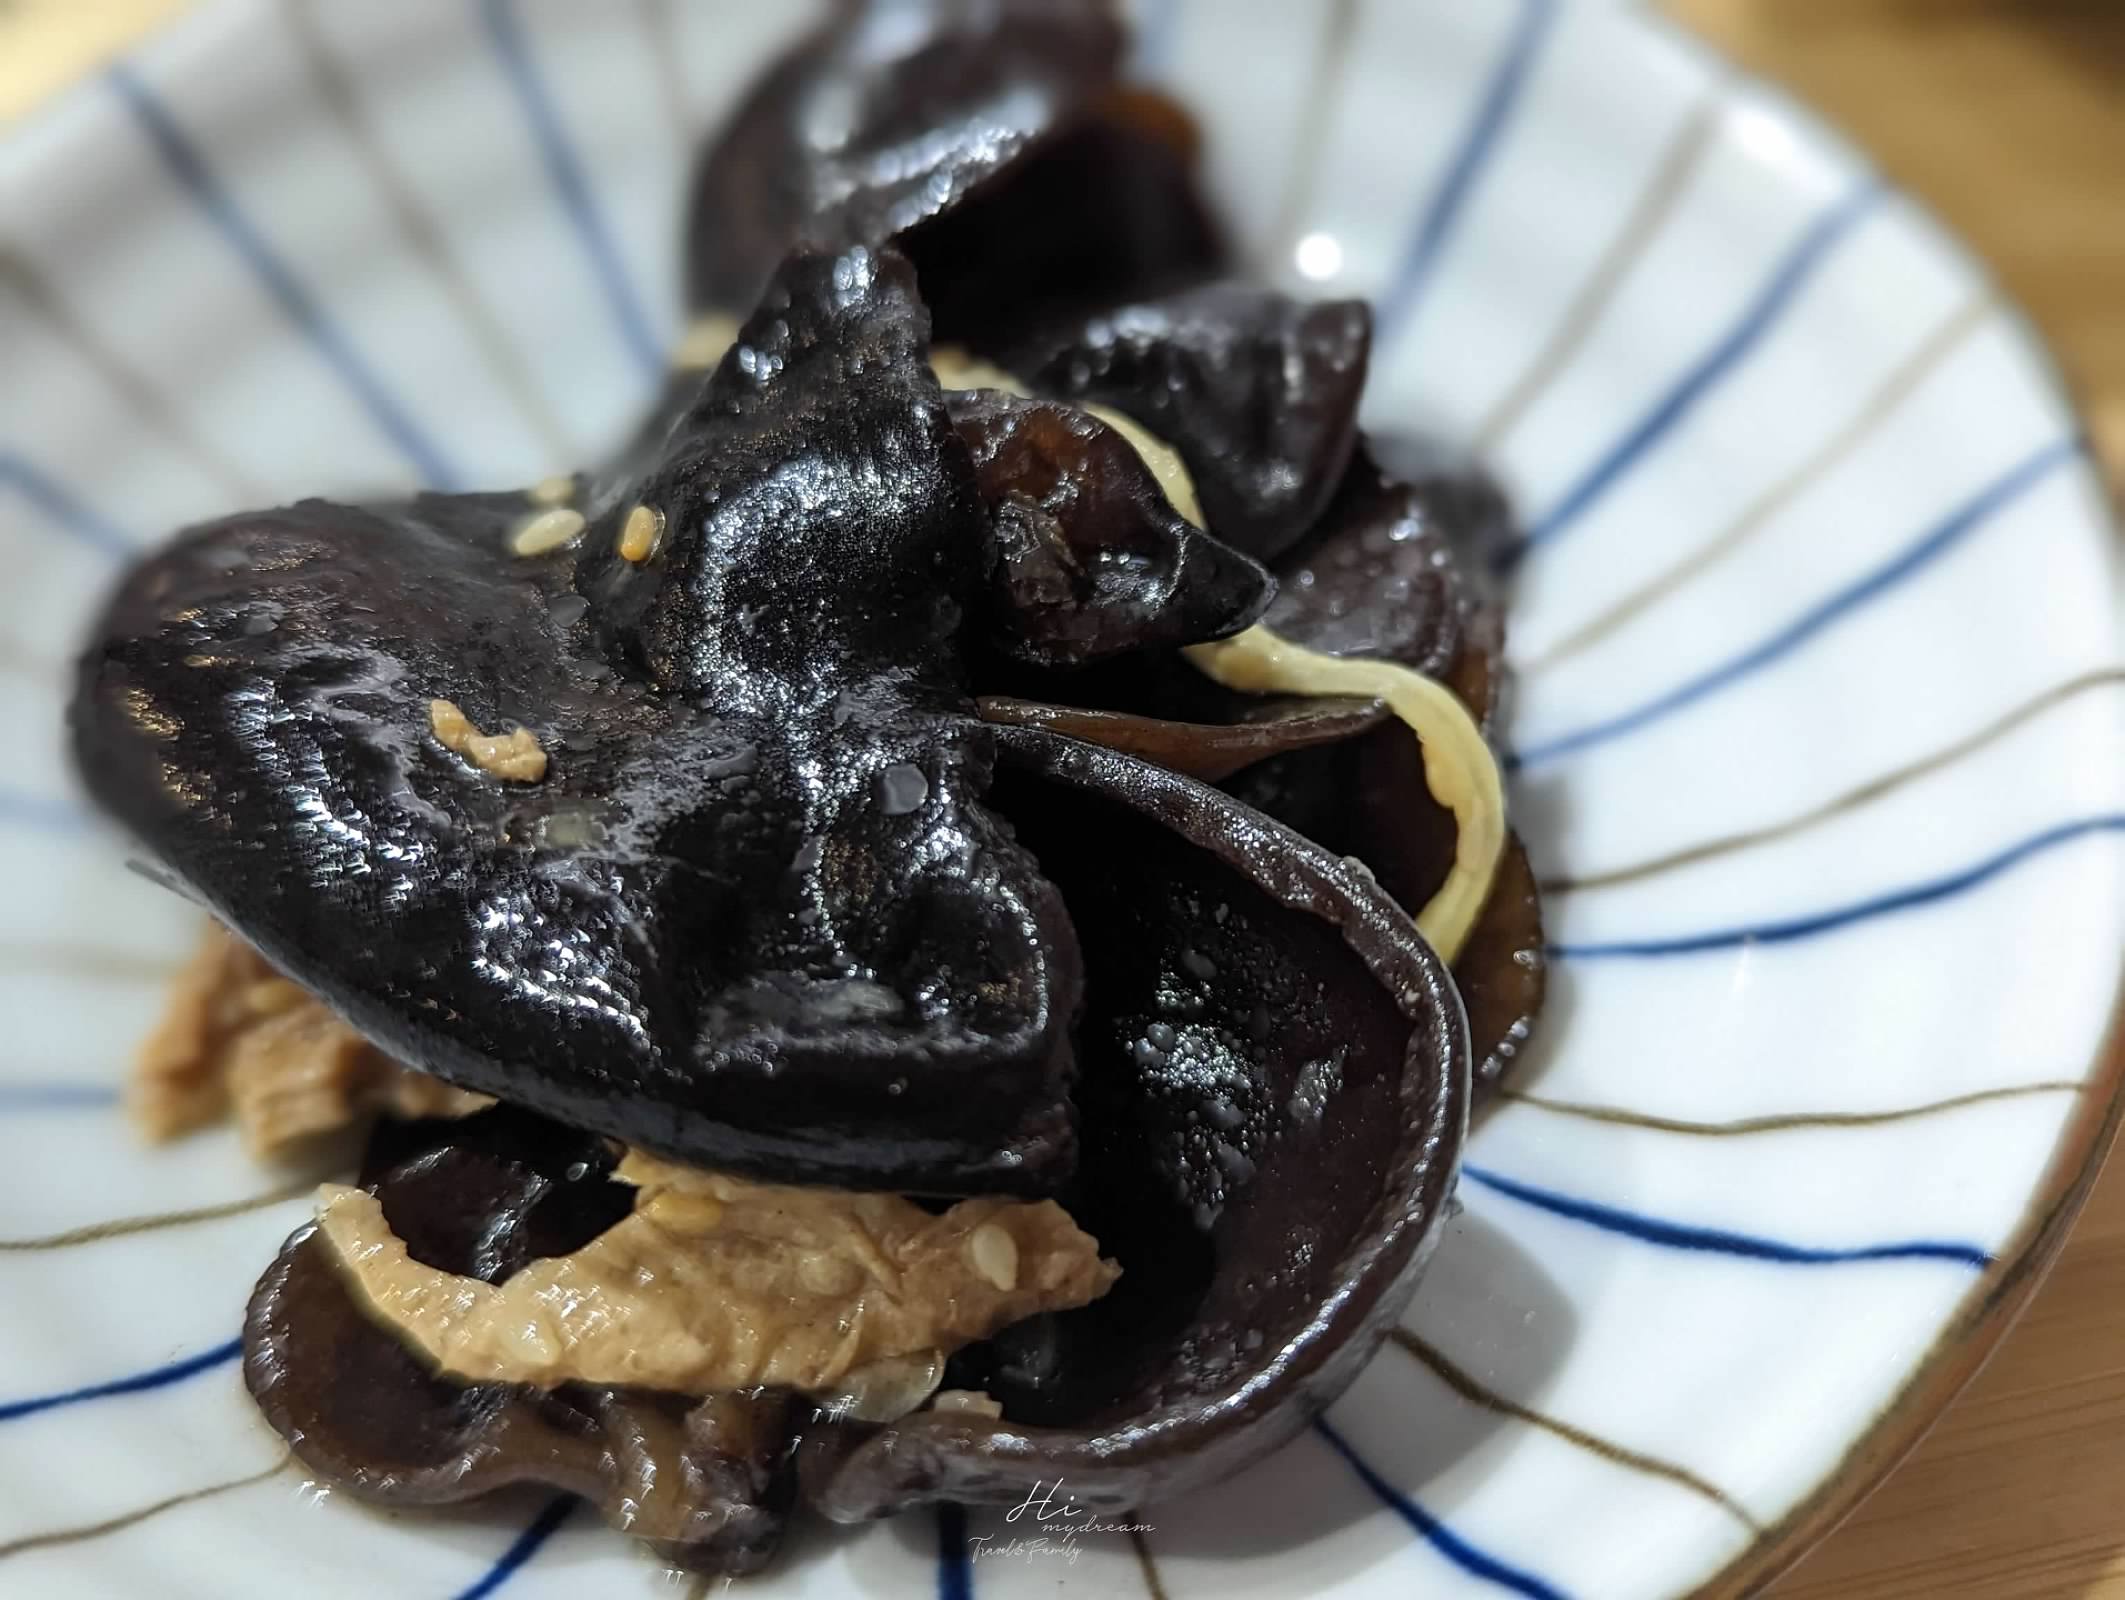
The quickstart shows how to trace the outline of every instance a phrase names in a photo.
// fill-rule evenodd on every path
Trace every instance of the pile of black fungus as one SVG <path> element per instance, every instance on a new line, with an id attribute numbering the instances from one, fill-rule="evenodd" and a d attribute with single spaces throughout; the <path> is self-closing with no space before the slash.
<path id="1" fill-rule="evenodd" d="M 380 1127 L 361 1175 L 417 1261 L 491 1281 L 584 1244 L 629 1211 L 616 1146 L 779 1184 L 1056 1198 L 1124 1269 L 1110 1294 L 958 1351 L 945 1381 L 999 1400 L 1003 1415 L 934 1411 L 860 1424 L 785 1390 L 693 1394 L 451 1381 L 368 1318 L 309 1228 L 265 1272 L 246 1322 L 247 1379 L 260 1407 L 314 1472 L 371 1500 L 430 1505 L 532 1480 L 584 1495 L 676 1563 L 736 1573 L 766 1561 L 798 1500 L 845 1521 L 932 1501 L 1011 1502 L 1061 1477 L 1084 1506 L 1132 1508 L 1224 1475 L 1288 1438 L 1347 1384 L 1403 1309 L 1445 1209 L 1471 1105 L 1520 1050 L 1542 995 L 1538 907 L 1516 842 L 1450 972 L 1412 919 L 1450 870 L 1456 823 L 1429 793 L 1419 740 L 1377 700 L 1236 693 L 1180 653 L 1258 624 L 1324 655 L 1376 657 L 1438 680 L 1487 728 L 1501 689 L 1502 612 L 1476 576 L 1508 513 L 1486 482 L 1358 433 L 1371 321 L 1362 302 L 1306 304 L 1226 278 L 1218 228 L 1194 188 L 1194 129 L 1171 103 L 1118 82 L 1121 25 L 1094 0 L 854 2 L 769 69 L 699 164 L 686 275 L 697 308 L 740 323 L 712 372 L 680 375 L 617 462 L 574 479 L 565 539 L 525 544 L 526 494 L 431 495 L 358 506 L 310 500 L 191 527 L 124 579 L 83 659 L 73 717 L 79 765 L 94 796 L 178 883 L 396 1058 L 503 1103 L 468 1119 Z M 504 779 L 435 737 L 437 700 L 480 729 L 529 728 L 547 761 L 536 782 Z M 946 342 L 1011 376 L 1011 387 L 942 388 L 930 362 Z M 1200 506 L 1192 521 L 1115 414 L 1178 453 Z"/>

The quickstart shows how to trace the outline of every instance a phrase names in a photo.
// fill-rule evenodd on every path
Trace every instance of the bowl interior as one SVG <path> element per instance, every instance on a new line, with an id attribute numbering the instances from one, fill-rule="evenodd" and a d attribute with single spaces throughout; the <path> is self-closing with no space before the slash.
<path id="1" fill-rule="evenodd" d="M 1146 1511 L 1143 1544 L 1170 1594 L 1676 1593 L 1776 1544 L 1780 1523 L 1941 1397 L 1900 1400 L 1938 1346 L 1991 1336 L 1983 1315 L 2084 1162 L 2117 1075 L 2097 1059 L 2125 948 L 2125 750 L 2118 741 L 2116 541 L 2046 360 L 1977 267 L 1835 138 L 1632 8 L 1608 4 L 1154 0 L 1141 7 L 1136 70 L 1184 96 L 1205 124 L 1207 172 L 1249 269 L 1298 293 L 1370 296 L 1380 317 L 1369 420 L 1479 451 L 1511 488 L 1530 530 L 1513 621 L 1515 806 L 1550 895 L 1554 996 L 1526 1076 L 1476 1135 L 1454 1223 L 1408 1325 L 1316 1432 L 1224 1488 Z M 1 1252 L 0 1589 L 42 1595 L 494 1592 L 662 1592 L 626 1541 L 527 1501 L 434 1520 L 381 1516 L 299 1483 L 240 1394 L 230 1347 L 248 1285 L 307 1203 L 218 1133 L 143 1151 L 112 1098 L 197 914 L 140 876 L 81 807 L 62 754 L 68 663 L 86 616 L 125 556 L 190 518 L 299 495 L 521 485 L 596 454 L 627 430 L 679 333 L 677 221 L 691 149 L 806 8 L 664 0 L 596 9 L 540 0 L 330 6 L 208 5 L 0 143 L 0 805 L 1 1237 L 40 1241 L 115 1219 L 282 1198 L 150 1232 Z M 1127 1593 L 1144 1581 L 1131 1539 L 1088 1534 L 1076 1554 L 970 1559 L 1021 1528 L 984 1515 L 835 1535 L 801 1529 L 762 1593 Z"/>

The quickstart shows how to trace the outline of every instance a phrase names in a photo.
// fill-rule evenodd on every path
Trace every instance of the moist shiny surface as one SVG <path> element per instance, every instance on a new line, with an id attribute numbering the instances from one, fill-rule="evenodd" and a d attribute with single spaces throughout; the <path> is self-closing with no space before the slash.
<path id="1" fill-rule="evenodd" d="M 1449 978 L 1392 901 L 1360 872 L 1215 790 L 1151 765 L 1033 730 L 1006 729 L 1003 799 L 1082 920 L 1099 997 L 1083 1021 L 1085 1163 L 1064 1202 L 1123 1264 L 1121 1285 L 1085 1309 L 1028 1320 L 959 1355 L 946 1374 L 951 1388 L 982 1389 L 1004 1405 L 1003 1418 L 962 1409 L 923 1413 L 883 1426 L 784 1412 L 784 1449 L 803 1433 L 803 1492 L 830 1517 L 858 1520 L 934 1497 L 1015 1501 L 1039 1478 L 1070 1473 L 1085 1503 L 1119 1507 L 1205 1484 L 1275 1447 L 1345 1383 L 1405 1305 L 1441 1219 L 1466 1114 L 1466 1034 Z M 568 1486 L 584 1468 L 521 1418 L 537 1392 L 438 1380 L 362 1314 L 305 1229 L 262 1283 L 251 1314 L 248 1374 L 267 1414 L 311 1464 L 381 1499 L 435 1498 L 527 1477 Z M 426 1134 L 437 1149 L 375 1153 L 386 1214 L 421 1260 L 497 1281 L 617 1220 L 631 1202 L 609 1196 L 603 1159 L 511 1111 Z M 373 1403 L 349 1414 L 321 1365 L 356 1368 Z M 442 1216 L 420 1208 L 448 1192 L 462 1209 Z"/>
<path id="2" fill-rule="evenodd" d="M 768 1557 L 795 1498 L 849 1521 L 936 1499 L 1010 1501 L 1063 1477 L 1086 1506 L 1134 1507 L 1205 1485 L 1274 1448 L 1343 1389 L 1405 1307 L 1445 1212 L 1472 1097 L 1523 1045 L 1541 994 L 1539 910 L 1517 846 L 1451 976 L 1411 922 L 1456 849 L 1409 730 L 1371 700 L 1238 695 L 1177 652 L 1262 620 L 1314 651 L 1381 657 L 1438 678 L 1486 723 L 1501 694 L 1502 613 L 1471 551 L 1512 537 L 1502 502 L 1479 476 L 1427 457 L 1402 482 L 1357 432 L 1371 315 L 1222 281 L 1219 233 L 1194 190 L 1195 132 L 1170 102 L 1117 84 L 1121 26 L 1100 0 L 849 0 L 764 76 L 701 159 L 686 240 L 695 306 L 745 320 L 712 374 L 679 373 L 617 461 L 530 492 L 251 512 L 194 530 L 127 577 L 83 663 L 74 728 L 90 791 L 263 954 L 408 1063 L 511 1103 L 456 1125 L 384 1125 L 362 1178 L 413 1263 L 508 1290 L 630 1226 L 609 1135 L 673 1161 L 778 1183 L 944 1195 L 1051 1194 L 1124 1270 L 1110 1293 L 1009 1324 L 898 1383 L 983 1398 L 872 1423 L 757 1383 L 695 1395 L 610 1384 L 453 1382 L 375 1321 L 312 1231 L 298 1232 L 261 1281 L 246 1328 L 246 1375 L 264 1413 L 310 1467 L 362 1496 L 410 1505 L 531 1481 L 570 1490 L 686 1565 L 739 1573 Z M 938 388 L 934 341 L 963 341 L 1028 393 Z M 1001 1284 L 1007 1258 L 974 1232 L 965 1264 Z M 698 1389 L 720 1379 L 649 1359 L 630 1371 Z M 717 1293 L 630 1255 L 667 1292 Z M 690 1218 L 734 1180 L 701 1173 Z"/>
<path id="3" fill-rule="evenodd" d="M 259 1281 L 246 1318 L 244 1376 L 261 1410 L 306 1466 L 364 1498 L 391 1505 L 431 1505 L 469 1499 L 517 1483 L 550 1485 L 592 1500 L 613 1524 L 652 1542 L 660 1555 L 681 1565 L 732 1573 L 757 1569 L 774 1551 L 794 1495 L 794 1420 L 810 1410 L 786 1392 L 725 1393 L 701 1398 L 577 1384 L 548 1392 L 504 1384 L 464 1385 L 433 1375 L 403 1343 L 362 1314 L 321 1240 L 309 1226 L 297 1232 Z M 363 1176 L 382 1198 L 390 1224 L 426 1264 L 500 1283 L 536 1259 L 577 1249 L 627 1212 L 632 1191 L 607 1179 L 611 1158 L 599 1142 L 505 1107 L 459 1122 L 388 1127 L 372 1143 Z"/>
<path id="4" fill-rule="evenodd" d="M 830 1516 L 851 1521 L 936 1498 L 1010 1503 L 1063 1475 L 1082 1504 L 1120 1510 L 1210 1483 L 1274 1448 L 1347 1383 L 1406 1305 L 1442 1215 L 1466 1118 L 1465 1032 L 1449 979 L 1395 904 L 1360 872 L 1220 792 L 1145 763 L 1029 729 L 1001 730 L 1013 815 L 1074 906 L 1093 965 L 1083 1032 L 1085 1149 L 1077 1184 L 1064 1199 L 1124 1265 L 1116 1291 L 1082 1310 L 1029 1322 L 961 1355 L 946 1378 L 1002 1399 L 1004 1419 L 919 1414 L 878 1430 L 844 1426 L 808 1437 L 802 1460 L 805 1494 Z"/>
<path id="5" fill-rule="evenodd" d="M 1279 556 L 1313 526 L 1340 482 L 1357 443 L 1357 406 L 1369 364 L 1371 311 L 1362 301 L 1304 302 L 1244 284 L 1222 282 L 1050 324 L 1000 357 L 1038 391 L 1112 404 L 1176 446 L 1196 480 L 1208 522 L 1230 544 L 1265 561 Z"/>
<path id="6" fill-rule="evenodd" d="M 785 254 L 801 242 L 832 250 L 884 243 L 919 223 L 953 209 L 1045 138 L 1081 119 L 1114 80 L 1125 40 L 1113 7 L 1102 0 L 918 0 L 893 7 L 846 4 L 764 75 L 708 146 L 693 183 L 687 282 L 695 306 L 740 309 L 752 305 Z"/>
<path id="7" fill-rule="evenodd" d="M 989 540 L 973 469 L 927 366 L 926 325 L 904 263 L 862 252 L 795 259 L 644 474 L 599 512 L 579 549 L 527 560 L 509 554 L 507 497 L 420 497 L 406 506 L 363 510 L 311 502 L 197 528 L 126 580 L 81 668 L 76 747 L 90 790 L 245 936 L 403 1060 L 660 1153 L 771 1177 L 957 1192 L 1051 1187 L 1070 1164 L 1068 1021 L 1080 994 L 1075 941 L 1054 889 L 984 805 L 992 744 L 961 684 L 956 641 Z M 427 701 L 447 684 L 482 727 L 515 720 L 541 731 L 555 758 L 536 792 L 497 782 L 429 739 Z M 673 531 L 655 562 L 626 562 L 612 538 L 634 503 L 663 508 Z"/>
<path id="8" fill-rule="evenodd" d="M 976 388 L 948 394 L 948 409 L 969 450 L 994 529 L 988 578 L 991 591 L 989 645 L 1007 657 L 1035 667 L 1068 668 L 1090 661 L 1229 635 L 1255 621 L 1271 601 L 1274 585 L 1259 565 L 1194 526 L 1174 508 L 1137 451 L 1114 429 L 1075 407 Z"/>

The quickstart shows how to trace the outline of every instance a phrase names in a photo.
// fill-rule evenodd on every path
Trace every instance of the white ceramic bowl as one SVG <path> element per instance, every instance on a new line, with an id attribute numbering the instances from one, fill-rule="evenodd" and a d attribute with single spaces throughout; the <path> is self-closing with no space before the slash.
<path id="1" fill-rule="evenodd" d="M 1138 64 L 1201 113 L 1217 195 L 1257 270 L 1292 287 L 1378 298 L 1373 415 L 1477 444 L 1513 488 L 1533 534 L 1514 620 L 1518 812 L 1550 894 L 1557 976 L 1536 1059 L 1474 1139 L 1455 1223 L 1408 1325 L 1318 1431 L 1219 1491 L 1148 1510 L 1152 1534 L 974 1558 L 951 1517 L 849 1534 L 805 1526 L 754 1595 L 1126 1595 L 1204 1596 L 1659 1595 L 1749 1583 L 1791 1557 L 1897 1455 L 1999 1334 L 2059 1238 L 2108 1131 L 2122 1065 L 2104 1045 L 2125 946 L 2125 791 L 2117 545 L 2049 364 L 1977 266 L 1837 139 L 1635 8 L 1545 0 L 1200 1 L 1146 6 Z M 210 4 L 0 142 L 0 1008 L 0 1234 L 22 1242 L 140 1215 L 223 1206 L 275 1188 L 221 1133 L 143 1151 L 114 1112 L 111 1092 L 194 923 L 85 816 L 60 752 L 67 656 L 115 564 L 186 519 L 298 493 L 527 482 L 598 451 L 629 425 L 678 329 L 676 224 L 689 151 L 802 10 L 775 3 Z M 300 1483 L 243 1397 L 230 1343 L 249 1283 L 306 1205 L 290 1199 L 121 1237 L 0 1251 L 0 1592 L 20 1596 L 653 1595 L 667 1583 L 623 1538 L 532 1501 L 431 1517 L 384 1516 Z M 1029 1526 L 978 1514 L 964 1535 L 986 1553 Z"/>

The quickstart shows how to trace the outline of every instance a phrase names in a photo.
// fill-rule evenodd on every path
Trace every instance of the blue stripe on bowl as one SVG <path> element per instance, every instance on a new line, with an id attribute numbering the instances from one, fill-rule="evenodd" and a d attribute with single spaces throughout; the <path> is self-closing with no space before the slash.
<path id="1" fill-rule="evenodd" d="M 938 1600 L 972 1600 L 973 1588 L 964 1508 L 956 1503 L 946 1502 L 938 1506 L 936 1511 L 938 1563 L 936 1585 Z"/>
<path id="2" fill-rule="evenodd" d="M 487 1571 L 471 1585 L 457 1592 L 451 1600 L 483 1600 L 499 1591 L 516 1573 L 535 1557 L 540 1549 L 566 1521 L 578 1503 L 574 1497 L 564 1495 L 548 1503 Z"/>
<path id="3" fill-rule="evenodd" d="M 1835 1248 L 1804 1246 L 1760 1236 L 1671 1221 L 1528 1184 L 1465 1162 L 1461 1173 L 1481 1185 L 1527 1205 L 1639 1241 L 1677 1250 L 1712 1253 L 1790 1265 L 1831 1265 L 1864 1262 L 1907 1260 L 1945 1261 L 1982 1270 L 1992 1264 L 1993 1256 L 1976 1245 L 1955 1241 L 1918 1240 Z"/>
<path id="4" fill-rule="evenodd" d="M 14 452 L 0 447 L 0 482 L 12 486 L 64 532 L 81 543 L 123 560 L 139 553 L 140 546 L 117 525 L 52 475 Z"/>
<path id="5" fill-rule="evenodd" d="M 662 341 L 656 336 L 560 114 L 541 75 L 512 0 L 481 0 L 480 14 L 504 71 L 536 141 L 545 170 L 599 283 L 617 330 L 647 377 L 656 383 L 664 377 L 666 360 Z"/>
<path id="6" fill-rule="evenodd" d="M 1376 313 L 1382 348 L 1408 325 L 1443 258 L 1451 234 L 1517 103 L 1539 50 L 1558 13 L 1557 0 L 1519 0 L 1520 13 L 1468 125 L 1435 192 L 1420 212 L 1416 229 L 1392 280 L 1378 298 Z"/>
<path id="7" fill-rule="evenodd" d="M 1560 537 L 1690 413 L 1698 403 L 1760 344 L 1815 272 L 1881 199 L 1885 191 L 1870 178 L 1822 214 L 1778 265 L 1735 324 L 1616 442 L 1598 457 L 1552 509 L 1534 523 L 1519 549 L 1524 553 Z"/>
<path id="8" fill-rule="evenodd" d="M 1470 1575 L 1529 1600 L 1565 1600 L 1565 1592 L 1547 1580 L 1477 1548 L 1458 1535 L 1412 1499 L 1382 1478 L 1325 1419 L 1317 1420 L 1314 1428 L 1369 1490 L 1442 1555 Z"/>
<path id="9" fill-rule="evenodd" d="M 241 1355 L 243 1341 L 239 1338 L 198 1353 L 142 1372 L 82 1388 L 0 1404 L 0 1424 L 48 1411 L 103 1399 L 154 1390 L 175 1384 L 233 1361 Z"/>
<path id="10" fill-rule="evenodd" d="M 1549 947 L 1549 954 L 1564 960 L 1670 957 L 1805 939 L 1958 896 L 2045 852 L 2088 836 L 2125 831 L 2125 813 L 2094 816 L 2063 823 L 2018 842 L 1976 864 L 1947 875 L 1828 910 L 1795 917 L 1702 932 L 1636 940 L 1556 943 Z"/>
<path id="11" fill-rule="evenodd" d="M 1757 644 L 1637 706 L 1571 732 L 1536 741 L 1509 756 L 1508 765 L 1522 769 L 1546 763 L 1642 729 L 1738 683 L 1803 646 L 1823 630 L 1912 578 L 2042 481 L 2052 471 L 2078 458 L 2079 441 L 2069 439 L 2045 446 L 2021 461 L 1877 568 L 1834 593 Z"/>
<path id="12" fill-rule="evenodd" d="M 120 1098 L 118 1089 L 112 1087 L 62 1082 L 50 1083 L 0 1083 L 0 1113 L 69 1110 L 104 1110 L 116 1106 Z"/>
<path id="13" fill-rule="evenodd" d="M 1623 436 L 1593 457 L 1533 529 L 1523 549 L 1559 538 L 1587 515 L 1757 349 L 1882 196 L 1870 181 L 1809 222 L 1729 329 L 1682 372 Z M 121 67 L 111 80 L 174 174 L 286 314 L 359 398 L 373 421 L 434 485 L 449 486 L 456 475 L 304 284 L 289 270 L 141 81 Z M 664 371 L 660 341 L 512 0 L 480 0 L 490 42 L 533 137 L 548 180 L 631 357 L 653 378 Z M 1518 16 L 1437 185 L 1414 216 L 1409 241 L 1379 307 L 1383 336 L 1408 331 L 1454 247 L 1457 231 L 1507 131 L 1559 8 L 1558 0 L 1517 0 Z M 1528 749 L 1524 762 L 1546 761 L 1660 720 L 1775 661 L 1924 566 L 2072 453 L 2072 445 L 2059 445 L 2030 458 L 1880 569 L 1826 599 L 1759 645 L 1631 711 Z M 1790 1265 L 1926 1260 L 1981 1270 L 1993 1259 L 1973 1243 L 1923 1239 L 1839 1248 L 1811 1246 L 1651 1216 L 1470 1166 L 1469 1181 L 1521 1204 L 1654 1246 Z M 1566 959 L 1670 955 L 1803 938 L 1951 897 L 2069 840 L 2125 830 L 2125 814 L 2067 822 L 1944 878 L 1811 915 L 1669 938 L 1556 946 Z M 1546 1578 L 1471 1544 L 1376 1471 L 1325 1419 L 1317 1430 L 1363 1485 L 1433 1549 L 1474 1580 L 1539 1600 L 1565 1593 Z M 71 537 L 120 557 L 138 548 L 115 524 L 30 464 L 0 451 L 0 484 L 11 483 Z M 79 1389 L 0 1405 L 0 1421 L 174 1384 L 239 1357 L 239 1340 L 162 1367 Z M 501 1590 L 566 1522 L 576 1503 L 566 1496 L 548 1503 L 458 1600 L 483 1600 Z M 971 1600 L 973 1585 L 963 1509 L 944 1505 L 937 1514 L 937 1587 L 942 1600 Z M 0 1089 L 0 1107 L 111 1106 L 116 1091 L 84 1085 L 29 1084 Z M 56 801 L 0 793 L 0 822 L 74 829 L 82 815 Z M 1157 71 L 1174 48 L 1176 0 L 1148 0 L 1143 61 Z"/>
<path id="14" fill-rule="evenodd" d="M 0 830 L 35 830 L 57 833 L 79 833 L 87 831 L 89 818 L 80 807 L 65 799 L 0 788 Z"/>
<path id="15" fill-rule="evenodd" d="M 448 491 L 463 487 L 464 479 L 435 439 L 425 431 L 378 376 L 352 340 L 241 207 L 156 94 L 130 66 L 122 62 L 109 68 L 106 79 L 174 178 L 289 319 L 350 390 L 380 432 L 413 465 L 430 487 Z"/>
<path id="16" fill-rule="evenodd" d="M 281 19 L 307 67 L 310 94 L 351 156 L 364 167 L 370 184 L 411 258 L 422 264 L 521 417 L 539 458 L 549 467 L 576 459 L 579 453 L 546 394 L 527 347 L 512 334 L 459 254 L 449 224 L 408 174 L 384 138 L 359 66 L 340 55 L 312 3 L 286 5 Z"/>
<path id="17" fill-rule="evenodd" d="M 1136 76 L 1157 81 L 1169 75 L 1173 61 L 1181 0 L 1142 0 L 1132 32 L 1131 70 Z"/>

